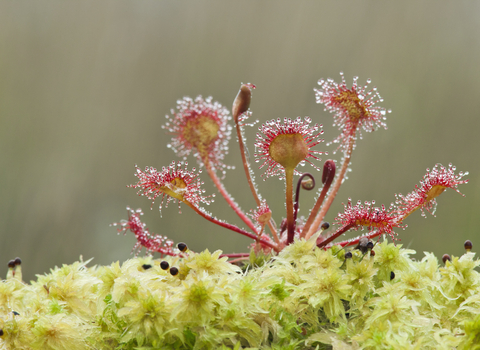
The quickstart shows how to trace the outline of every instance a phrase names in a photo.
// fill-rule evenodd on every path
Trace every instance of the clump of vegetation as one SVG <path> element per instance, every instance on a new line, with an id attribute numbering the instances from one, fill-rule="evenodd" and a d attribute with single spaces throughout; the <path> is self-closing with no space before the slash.
<path id="1" fill-rule="evenodd" d="M 332 142 L 343 155 L 340 163 L 328 158 L 321 167 L 316 164 L 326 152 L 314 149 L 322 142 L 322 126 L 307 118 L 272 120 L 260 126 L 256 139 L 254 156 L 265 170 L 264 178 L 276 176 L 285 181 L 285 217 L 278 226 L 266 199 L 261 196 L 255 183 L 243 130 L 252 114 L 249 109 L 253 84 L 243 84 L 233 104 L 232 113 L 211 98 L 182 98 L 164 126 L 173 136 L 170 146 L 180 157 L 195 156 L 202 170 L 189 170 L 186 162 L 174 162 L 160 171 L 152 167 L 136 168 L 137 183 L 130 185 L 151 200 L 161 199 L 160 210 L 171 201 L 182 203 L 210 222 L 253 239 L 249 253 L 191 252 L 185 243 L 175 244 L 166 237 L 151 233 L 140 218 L 142 211 L 128 208 L 128 219 L 115 224 L 120 232 L 131 232 L 136 236 L 135 253 L 146 247 L 147 255 L 107 266 L 87 266 L 89 261 L 80 261 L 54 269 L 29 284 L 22 282 L 21 259 L 10 260 L 7 279 L 0 283 L 0 349 L 79 349 L 389 349 L 480 349 L 480 277 L 470 241 L 465 242 L 466 253 L 460 257 L 443 256 L 442 268 L 435 256 L 427 252 L 420 262 L 409 257 L 415 252 L 395 243 L 396 229 L 405 227 L 404 220 L 417 210 L 434 214 L 438 196 L 450 188 L 459 193 L 458 186 L 469 181 L 450 164 L 447 168 L 439 164 L 428 170 L 418 186 L 407 195 L 397 194 L 391 206 L 375 206 L 375 201 L 353 204 L 350 198 L 331 225 L 326 221 L 329 208 L 345 178 L 361 130 L 369 132 L 385 126 L 387 110 L 376 105 L 383 101 L 376 89 L 357 85 L 357 79 L 349 89 L 342 74 L 342 84 L 331 79 L 319 81 L 320 88 L 315 90 L 317 102 L 334 115 L 334 124 L 341 132 Z M 223 186 L 222 179 L 228 169 L 225 160 L 232 128 L 228 123 L 232 118 L 235 123 L 246 179 L 245 189 L 251 192 L 256 207 L 245 213 Z M 205 169 L 221 195 L 248 228 L 241 228 L 216 218 L 200 206 L 211 204 L 214 195 L 205 196 L 199 175 Z M 322 183 L 308 217 L 298 217 L 300 191 L 315 189 L 315 176 L 297 171 L 305 162 L 322 171 Z M 364 230 L 363 234 L 351 240 L 333 242 L 336 238 L 350 230 Z M 152 253 L 160 253 L 161 259 L 154 259 Z"/>
<path id="2" fill-rule="evenodd" d="M 27 285 L 18 278 L 19 266 L 11 267 L 9 278 L 0 284 L 0 349 L 273 349 L 437 349 L 441 348 L 478 349 L 480 336 L 480 275 L 475 269 L 480 263 L 469 249 L 460 257 L 450 257 L 441 268 L 436 257 L 428 252 L 419 262 L 408 257 L 415 252 L 386 241 L 365 249 L 361 246 L 347 252 L 336 247 L 326 250 L 316 247 L 317 234 L 308 240 L 299 239 L 259 266 L 250 266 L 244 272 L 221 255 L 221 251 L 194 253 L 183 246 L 183 257 L 168 257 L 156 260 L 150 256 L 114 263 L 109 266 L 87 266 L 88 262 L 81 261 L 54 269 Z"/>

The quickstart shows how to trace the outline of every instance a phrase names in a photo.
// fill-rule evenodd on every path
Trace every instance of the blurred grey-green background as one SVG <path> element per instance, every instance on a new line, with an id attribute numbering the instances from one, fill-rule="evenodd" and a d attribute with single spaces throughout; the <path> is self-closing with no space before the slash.
<path id="1" fill-rule="evenodd" d="M 47 1 L 0 1 L 0 238 L 1 275 L 5 276 L 7 260 L 21 256 L 27 281 L 57 265 L 93 257 L 97 265 L 128 259 L 135 240 L 132 234 L 120 238 L 109 224 L 126 217 L 125 206 L 144 208 L 144 220 L 151 231 L 188 243 L 193 250 L 246 251 L 249 240 L 206 222 L 184 205 L 181 214 L 173 203 L 159 215 L 157 203 L 153 205 L 127 186 L 135 181 L 133 165 L 163 167 L 176 158 L 166 145 L 169 140 L 161 126 L 178 97 L 204 95 L 230 107 L 242 81 L 257 84 L 251 107 L 256 120 L 310 115 L 315 122 L 324 124 L 326 141 L 336 138 L 331 116 L 316 104 L 313 91 L 319 78 L 340 79 L 339 72 L 344 71 L 349 86 L 356 75 L 362 85 L 370 77 L 384 99 L 382 106 L 393 109 L 387 120 L 388 129 L 364 134 L 355 151 L 350 174 L 327 218 L 332 221 L 348 197 L 390 204 L 398 192 L 406 194 L 420 181 L 427 167 L 453 162 L 459 170 L 470 171 L 470 184 L 459 187 L 466 197 L 449 190 L 438 199 L 437 217 L 422 218 L 418 212 L 407 219 L 408 229 L 398 231 L 403 244 L 417 250 L 419 258 L 424 250 L 457 255 L 463 253 L 463 241 L 468 238 L 479 248 L 480 165 L 478 161 L 480 117 L 480 2 L 467 1 L 406 1 L 390 2 L 368 1 Z M 254 206 L 245 182 L 234 137 L 225 163 L 238 167 L 228 173 L 224 184 L 247 212 Z M 257 179 L 278 223 L 284 214 L 282 181 Z M 219 195 L 209 209 L 218 217 L 243 227 Z M 303 216 L 313 201 L 313 193 L 303 192 L 301 206 Z M 246 130 L 252 154 L 256 127 Z M 203 177 L 208 195 L 215 191 L 208 177 Z"/>

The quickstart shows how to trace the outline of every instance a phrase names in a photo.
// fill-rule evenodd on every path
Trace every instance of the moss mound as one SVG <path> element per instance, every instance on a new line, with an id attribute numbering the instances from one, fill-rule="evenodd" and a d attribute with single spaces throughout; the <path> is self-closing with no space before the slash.
<path id="1" fill-rule="evenodd" d="M 28 284 L 21 282 L 16 274 L 0 283 L 0 349 L 292 349 L 480 349 L 480 275 L 475 269 L 480 263 L 471 252 L 451 259 L 442 268 L 434 255 L 427 252 L 421 261 L 414 261 L 408 256 L 414 252 L 384 241 L 374 247 L 375 255 L 354 250 L 347 254 L 335 247 L 326 251 L 316 248 L 314 236 L 310 241 L 301 240 L 287 247 L 276 257 L 265 257 L 262 264 L 251 265 L 243 270 L 220 257 L 220 252 L 189 253 L 183 258 L 167 258 L 169 265 L 178 268 L 176 276 L 160 267 L 160 261 L 149 257 L 129 259 L 121 265 L 117 262 L 107 266 L 88 266 L 82 261 L 56 268 Z"/>

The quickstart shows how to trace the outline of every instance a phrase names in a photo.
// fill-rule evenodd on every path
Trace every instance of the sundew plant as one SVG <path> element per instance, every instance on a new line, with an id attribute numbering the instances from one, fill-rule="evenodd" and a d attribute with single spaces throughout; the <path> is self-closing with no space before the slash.
<path id="1" fill-rule="evenodd" d="M 308 239 L 319 232 L 323 233 L 317 237 L 317 246 L 326 250 L 334 245 L 345 247 L 358 244 L 362 238 L 367 240 L 387 234 L 395 241 L 397 233 L 393 230 L 405 227 L 404 220 L 415 211 L 434 213 L 437 203 L 437 197 L 449 188 L 459 193 L 458 185 L 468 183 L 462 178 L 469 173 L 457 172 L 454 166 L 437 164 L 427 171 L 423 178 L 413 191 L 405 195 L 395 193 L 395 204 L 376 206 L 373 200 L 353 204 L 349 198 L 343 210 L 334 220 L 335 230 L 328 230 L 330 226 L 325 219 L 349 168 L 350 162 L 358 140 L 362 138 L 362 132 L 371 132 L 381 128 L 387 129 L 386 116 L 390 111 L 378 105 L 383 100 L 375 87 L 369 90 L 370 79 L 365 86 L 357 85 L 358 77 L 354 78 L 352 87 L 348 88 L 342 73 L 342 83 L 336 83 L 333 79 L 319 80 L 319 88 L 314 90 L 317 103 L 322 104 L 325 110 L 333 114 L 333 124 L 341 132 L 330 143 L 338 144 L 336 151 L 342 155 L 339 162 L 329 159 L 322 164 L 322 157 L 328 154 L 321 149 L 323 132 L 321 124 L 313 123 L 310 118 L 278 119 L 267 121 L 259 127 L 255 142 L 255 160 L 264 171 L 262 178 L 277 177 L 285 181 L 285 202 L 286 212 L 276 216 L 270 209 L 267 200 L 263 198 L 255 181 L 244 136 L 244 128 L 256 124 L 248 122 L 253 113 L 248 109 L 254 84 L 243 84 L 233 103 L 232 112 L 209 97 L 205 99 L 199 96 L 194 99 L 185 97 L 177 102 L 176 109 L 172 109 L 163 128 L 173 137 L 168 145 L 183 161 L 175 161 L 159 170 L 151 166 L 144 169 L 136 167 L 137 182 L 129 187 L 138 188 L 138 193 L 153 201 L 160 201 L 159 211 L 171 201 L 182 203 L 210 222 L 252 239 L 257 252 L 276 255 L 296 239 Z M 245 184 L 250 190 L 253 200 L 248 212 L 240 208 L 222 183 L 222 178 L 228 175 L 225 160 L 232 131 L 231 120 L 235 127 L 246 177 Z M 136 250 L 144 246 L 148 252 L 174 256 L 182 253 L 173 249 L 173 243 L 168 238 L 150 233 L 140 220 L 141 210 L 134 211 L 128 208 L 129 218 L 117 224 L 121 226 L 119 232 L 131 230 L 137 239 Z M 244 223 L 245 229 L 218 219 L 201 205 L 210 205 L 215 194 L 205 196 L 200 175 L 202 170 L 206 171 L 223 198 Z M 321 177 L 321 185 L 317 191 L 317 198 L 311 209 L 307 218 L 297 217 L 300 189 L 313 190 L 318 182 Z M 348 241 L 334 242 L 336 238 L 350 230 L 363 230 L 364 234 Z M 302 173 L 298 167 L 308 163 L 314 170 L 323 171 L 317 178 L 311 173 Z M 185 158 L 193 154 L 201 170 L 189 169 Z M 230 255 L 240 259 L 249 257 L 249 253 Z"/>
<path id="2" fill-rule="evenodd" d="M 193 252 L 183 243 L 175 244 L 167 237 L 152 233 L 141 220 L 142 210 L 127 208 L 128 218 L 116 224 L 118 233 L 132 232 L 136 239 L 134 258 L 106 266 L 87 266 L 90 261 L 80 261 L 54 269 L 27 284 L 22 281 L 21 258 L 9 261 L 7 278 L 0 285 L 0 349 L 137 349 L 417 349 L 480 349 L 480 274 L 475 270 L 480 264 L 468 239 L 464 244 L 465 254 L 459 257 L 444 255 L 441 263 L 429 252 L 420 261 L 409 257 L 416 252 L 397 243 L 398 230 L 406 228 L 406 218 L 418 210 L 424 216 L 435 213 L 437 197 L 447 189 L 460 193 L 458 186 L 467 183 L 466 173 L 456 171 L 454 166 L 433 165 L 409 194 L 395 194 L 391 205 L 376 205 L 373 200 L 354 203 L 348 198 L 342 212 L 332 219 L 328 213 L 349 168 L 352 156 L 363 133 L 387 128 L 386 120 L 390 111 L 379 105 L 383 102 L 376 88 L 358 85 L 356 76 L 350 88 L 341 73 L 341 84 L 331 79 L 319 80 L 315 93 L 316 101 L 331 113 L 339 134 L 328 138 L 340 157 L 335 162 L 323 149 L 323 126 L 309 118 L 275 119 L 258 126 L 253 155 L 256 165 L 251 164 L 243 129 L 255 126 L 249 107 L 254 84 L 242 84 L 230 111 L 210 97 L 182 98 L 169 114 L 163 128 L 172 138 L 168 146 L 180 159 L 162 167 L 136 167 L 136 183 L 129 185 L 162 209 L 172 201 L 177 202 L 179 210 L 189 207 L 182 215 L 198 214 L 206 220 L 205 225 L 220 225 L 227 234 L 235 233 L 249 237 L 253 242 L 243 253 Z M 245 175 L 245 185 L 253 197 L 251 209 L 242 210 L 221 182 L 232 170 L 226 157 L 234 125 Z M 263 169 L 263 181 L 276 176 L 285 183 L 285 213 L 273 213 L 254 178 L 253 166 Z M 215 194 L 205 194 L 202 177 L 208 175 L 220 194 L 244 224 L 240 227 L 221 220 L 204 208 L 214 200 Z M 307 217 L 298 217 L 300 191 L 304 190 L 317 191 Z M 359 231 L 359 236 L 348 240 L 336 240 L 348 231 Z M 185 160 L 192 155 L 196 159 L 199 169 L 191 168 Z M 299 171 L 307 163 L 313 169 L 312 173 Z M 144 257 L 137 257 L 144 247 L 147 253 Z"/>

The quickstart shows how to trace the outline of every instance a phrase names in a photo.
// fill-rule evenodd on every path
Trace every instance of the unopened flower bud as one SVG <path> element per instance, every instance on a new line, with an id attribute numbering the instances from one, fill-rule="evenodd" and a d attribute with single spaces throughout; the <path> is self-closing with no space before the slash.
<path id="1" fill-rule="evenodd" d="M 236 124 L 239 116 L 247 111 L 250 105 L 251 97 L 251 89 L 256 87 L 252 84 L 242 84 L 238 93 L 233 103 L 232 110 L 232 114 Z"/>
<path id="2" fill-rule="evenodd" d="M 325 161 L 323 169 L 322 178 L 322 182 L 323 184 L 332 182 L 334 177 L 335 177 L 335 172 L 336 168 L 335 164 L 333 160 L 329 159 L 330 160 Z"/>

